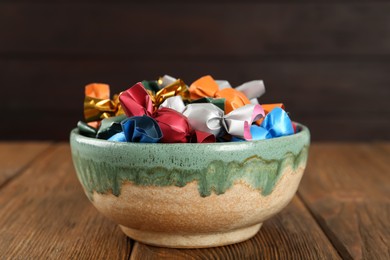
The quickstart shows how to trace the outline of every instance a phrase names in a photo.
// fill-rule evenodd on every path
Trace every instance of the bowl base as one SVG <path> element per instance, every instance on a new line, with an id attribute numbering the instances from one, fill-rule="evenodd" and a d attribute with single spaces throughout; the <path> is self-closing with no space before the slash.
<path id="1" fill-rule="evenodd" d="M 175 248 L 204 248 L 222 246 L 241 242 L 251 238 L 257 234 L 262 225 L 262 223 L 239 229 L 237 229 L 225 232 L 218 232 L 207 234 L 180 234 L 157 232 L 137 230 L 120 225 L 121 230 L 128 236 L 136 241 L 155 246 Z"/>

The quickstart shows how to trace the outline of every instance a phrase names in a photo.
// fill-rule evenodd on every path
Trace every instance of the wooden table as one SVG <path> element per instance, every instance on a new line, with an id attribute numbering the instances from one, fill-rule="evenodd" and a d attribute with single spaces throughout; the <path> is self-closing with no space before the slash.
<path id="1" fill-rule="evenodd" d="M 290 204 L 279 214 L 266 222 L 255 237 L 243 243 L 223 247 L 190 250 L 158 248 L 133 241 L 125 236 L 116 225 L 98 213 L 84 194 L 75 174 L 71 159 L 69 145 L 65 143 L 42 143 L 30 142 L 8 143 L 2 142 L 0 148 L 0 259 L 169 259 L 173 258 L 186 259 L 334 259 L 342 258 L 352 259 L 390 259 L 390 143 L 381 142 L 371 143 L 317 143 L 312 145 L 308 165 L 298 193 Z"/>

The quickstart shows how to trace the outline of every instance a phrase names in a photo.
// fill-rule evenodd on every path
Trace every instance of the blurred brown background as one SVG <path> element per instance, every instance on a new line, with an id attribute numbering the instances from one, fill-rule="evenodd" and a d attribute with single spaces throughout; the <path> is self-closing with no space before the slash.
<path id="1" fill-rule="evenodd" d="M 0 132 L 0 139 L 45 139 L 66 140 L 70 131 L 82 117 L 84 85 L 91 82 L 102 82 L 110 84 L 113 93 L 126 89 L 136 82 L 145 79 L 154 79 L 164 74 L 182 78 L 188 84 L 199 77 L 210 73 L 215 79 L 228 79 L 234 86 L 253 79 L 264 79 L 268 93 L 260 99 L 260 103 L 275 102 L 284 102 L 293 119 L 309 126 L 313 140 L 390 140 L 390 1 L 315 0 L 309 1 L 268 0 L 260 1 L 201 1 L 140 1 L 136 2 L 120 1 L 26 1 L 16 0 L 11 1 L 0 1 L 0 78 L 1 98 L 3 109 Z"/>

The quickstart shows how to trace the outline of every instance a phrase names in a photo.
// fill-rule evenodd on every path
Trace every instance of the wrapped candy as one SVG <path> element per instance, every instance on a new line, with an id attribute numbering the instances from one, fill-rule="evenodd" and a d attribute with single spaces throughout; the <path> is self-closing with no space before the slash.
<path id="1" fill-rule="evenodd" d="M 226 100 L 225 107 L 225 113 L 228 113 L 239 107 L 243 106 L 250 103 L 249 99 L 241 92 L 236 90 L 232 88 L 225 88 L 221 90 L 216 82 L 212 77 L 208 75 L 201 78 L 192 83 L 189 89 L 191 99 L 197 99 L 206 97 L 223 98 Z"/>
<path id="2" fill-rule="evenodd" d="M 276 107 L 270 111 L 266 116 L 260 126 L 252 125 L 250 130 L 254 140 L 259 140 L 273 138 L 288 135 L 294 134 L 294 128 L 292 123 L 288 115 L 281 107 Z"/>
<path id="3" fill-rule="evenodd" d="M 166 107 L 162 107 L 155 110 L 150 94 L 145 89 L 141 83 L 137 83 L 132 87 L 122 93 L 119 98 L 122 106 L 128 117 L 139 116 L 145 115 L 154 118 L 158 124 L 162 133 L 161 142 L 169 143 L 182 142 L 190 142 L 193 131 L 188 122 L 185 116 L 173 109 Z M 173 98 L 180 98 L 180 101 L 183 102 L 180 96 L 174 96 Z M 211 140 L 206 138 L 202 138 L 206 140 Z"/>
<path id="4" fill-rule="evenodd" d="M 97 132 L 96 128 L 93 127 L 84 122 L 78 120 L 77 127 L 80 133 L 81 134 L 88 137 L 95 137 Z"/>
<path id="5" fill-rule="evenodd" d="M 166 75 L 155 81 L 143 81 L 138 83 L 110 99 L 109 85 L 97 83 L 87 85 L 85 90 L 84 111 L 85 122 L 80 121 L 77 125 L 80 133 L 86 136 L 120 142 L 165 143 L 184 143 L 191 142 L 204 143 L 220 141 L 229 141 L 233 142 L 259 140 L 294 134 L 297 128 L 285 111 L 283 103 L 265 104 L 259 105 L 257 99 L 265 92 L 263 80 L 249 81 L 233 89 L 227 80 L 215 80 L 210 76 L 204 76 L 192 83 L 189 87 L 180 79 Z"/>
<path id="6" fill-rule="evenodd" d="M 167 98 L 175 96 L 181 96 L 183 100 L 189 100 L 190 98 L 190 94 L 186 84 L 180 79 L 179 79 L 166 86 L 155 93 L 157 94 L 151 96 L 153 104 L 157 109 Z"/>
<path id="7" fill-rule="evenodd" d="M 155 143 L 157 143 L 162 137 L 162 133 L 159 126 L 156 121 L 152 118 L 148 116 L 144 115 L 145 116 L 136 116 L 128 118 L 121 122 L 123 131 L 127 141 L 130 142 Z"/>
<path id="8" fill-rule="evenodd" d="M 163 138 L 162 138 L 161 142 L 166 143 L 185 143 L 189 141 L 191 137 L 192 130 L 187 120 L 183 115 L 172 109 L 163 107 L 163 108 L 156 110 L 153 116 L 158 123 L 160 127 L 163 134 Z"/>
<path id="9" fill-rule="evenodd" d="M 110 117 L 119 115 L 124 114 L 123 110 L 122 110 L 119 102 L 118 95 L 115 95 L 112 100 L 109 99 L 110 95 L 109 85 L 97 83 L 93 83 L 86 86 L 85 90 L 84 111 L 84 117 L 87 122 L 99 121 L 105 118 L 109 118 Z"/>
<path id="10" fill-rule="evenodd" d="M 113 117 L 107 118 L 106 118 L 101 121 L 101 125 L 96 133 L 96 138 L 103 139 L 108 139 L 112 136 L 122 131 L 122 127 L 121 122 L 127 118 L 125 115 L 121 115 Z"/>
<path id="11" fill-rule="evenodd" d="M 164 76 L 159 78 L 157 82 L 158 85 L 160 89 L 165 87 L 175 82 L 177 79 L 173 77 L 168 75 L 164 75 Z"/>
<path id="12" fill-rule="evenodd" d="M 176 105 L 173 105 L 174 101 L 170 102 L 172 107 L 179 107 L 182 112 L 188 119 L 189 124 L 195 129 L 201 131 L 210 133 L 217 137 L 219 137 L 227 133 L 234 136 L 248 140 L 251 140 L 250 126 L 253 122 L 263 117 L 264 116 L 264 112 L 260 105 L 256 104 L 248 104 L 233 111 L 226 115 L 224 113 L 221 109 L 214 105 L 209 103 L 203 104 L 189 104 L 182 110 L 183 104 L 179 99 L 175 98 Z"/>

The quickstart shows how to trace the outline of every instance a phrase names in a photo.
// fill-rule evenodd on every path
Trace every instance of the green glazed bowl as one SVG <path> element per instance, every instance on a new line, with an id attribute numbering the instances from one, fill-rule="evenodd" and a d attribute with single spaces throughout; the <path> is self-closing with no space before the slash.
<path id="1" fill-rule="evenodd" d="M 71 132 L 70 141 L 73 160 L 78 178 L 92 204 L 104 215 L 117 223 L 126 235 L 138 241 L 152 245 L 180 248 L 195 248 L 219 246 L 240 242 L 253 237 L 259 230 L 263 222 L 284 208 L 291 200 L 296 192 L 305 169 L 310 141 L 310 131 L 302 124 L 297 124 L 298 134 L 259 141 L 202 144 L 155 144 L 114 142 L 86 137 L 79 134 L 77 128 Z"/>

